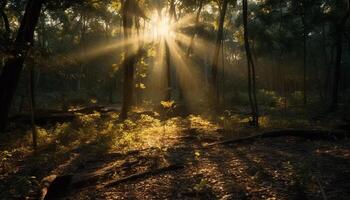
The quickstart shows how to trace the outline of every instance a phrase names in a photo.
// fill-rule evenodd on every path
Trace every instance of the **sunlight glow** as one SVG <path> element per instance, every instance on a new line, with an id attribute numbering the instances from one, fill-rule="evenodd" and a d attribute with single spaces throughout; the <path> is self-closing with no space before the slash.
<path id="1" fill-rule="evenodd" d="M 202 107 L 205 108 L 208 106 L 208 100 L 205 92 L 206 88 L 203 84 L 205 81 L 203 80 L 205 76 L 202 73 L 199 66 L 191 59 L 188 59 L 177 42 L 176 41 L 167 39 L 169 45 L 170 51 L 175 69 L 178 81 L 179 81 L 179 87 L 183 90 L 184 99 L 189 110 L 194 111 L 200 107 L 198 105 L 204 106 Z"/>
<path id="2" fill-rule="evenodd" d="M 167 21 L 166 20 L 162 20 L 158 26 L 157 25 L 157 30 L 159 35 L 162 36 L 166 37 L 170 32 L 170 27 Z"/>
<path id="3" fill-rule="evenodd" d="M 174 34 L 173 31 L 172 23 L 169 17 L 168 16 L 164 16 L 160 17 L 157 13 L 154 13 L 152 19 L 152 27 L 151 31 L 152 31 L 154 36 L 166 38 L 173 35 Z"/>

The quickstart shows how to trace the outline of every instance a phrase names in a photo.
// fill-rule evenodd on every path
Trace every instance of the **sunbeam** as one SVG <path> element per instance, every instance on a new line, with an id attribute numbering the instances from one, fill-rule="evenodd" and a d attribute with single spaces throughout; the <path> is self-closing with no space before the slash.
<path id="1" fill-rule="evenodd" d="M 142 35 L 138 36 L 136 35 L 126 40 L 122 38 L 114 40 L 108 41 L 98 44 L 93 45 L 86 47 L 82 50 L 80 49 L 79 51 L 68 53 L 70 54 L 65 55 L 65 57 L 69 57 L 73 58 L 78 61 L 84 61 L 84 62 L 95 58 L 99 56 L 104 55 L 111 52 L 114 52 L 132 44 L 137 44 L 141 41 L 150 42 L 151 36 L 150 34 L 144 34 L 146 35 Z"/>
<path id="2" fill-rule="evenodd" d="M 194 41 L 192 48 L 193 49 L 192 52 L 197 55 L 205 58 L 213 52 L 209 51 L 215 47 L 214 43 L 204 40 L 198 37 L 196 37 L 195 36 Z M 191 42 L 191 37 L 185 34 L 178 32 L 176 34 L 176 40 L 187 47 L 188 48 Z"/>
<path id="3" fill-rule="evenodd" d="M 175 30 L 179 28 L 181 28 L 190 27 L 195 25 L 195 14 L 193 13 L 189 13 L 191 14 L 187 14 L 177 21 L 171 26 L 173 26 Z"/>
<path id="4" fill-rule="evenodd" d="M 166 92 L 166 77 L 164 76 L 165 72 L 165 46 L 164 39 L 163 39 L 158 41 L 158 42 L 153 44 L 155 47 L 155 54 L 151 61 L 151 63 L 149 67 L 149 75 L 147 81 L 148 89 L 147 87 L 146 93 L 145 95 L 150 99 L 151 99 L 156 102 L 159 102 L 165 98 Z"/>
<path id="5" fill-rule="evenodd" d="M 197 111 L 202 105 L 204 109 L 208 103 L 206 92 L 207 88 L 203 84 L 204 76 L 194 62 L 193 62 L 184 55 L 179 45 L 173 40 L 167 39 L 168 45 L 169 43 L 170 53 L 172 56 L 175 67 L 176 74 L 178 79 L 179 85 L 189 109 L 193 111 Z"/>

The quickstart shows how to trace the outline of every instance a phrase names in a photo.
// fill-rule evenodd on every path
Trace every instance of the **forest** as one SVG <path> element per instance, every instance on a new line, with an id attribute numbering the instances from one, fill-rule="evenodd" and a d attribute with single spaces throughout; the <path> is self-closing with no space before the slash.
<path id="1" fill-rule="evenodd" d="M 35 200 L 66 199 L 79 200 L 92 199 L 174 199 L 233 200 L 238 199 L 297 200 L 312 199 L 331 200 L 350 200 L 350 0 L 0 0 L 0 200 L 31 199 Z"/>

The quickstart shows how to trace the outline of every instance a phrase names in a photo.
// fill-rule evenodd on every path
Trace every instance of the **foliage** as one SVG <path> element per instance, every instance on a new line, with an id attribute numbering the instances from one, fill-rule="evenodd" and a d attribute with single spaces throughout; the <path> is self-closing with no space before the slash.
<path id="1" fill-rule="evenodd" d="M 161 105 L 166 109 L 170 109 L 174 107 L 173 106 L 175 105 L 175 102 L 173 101 L 161 101 Z"/>

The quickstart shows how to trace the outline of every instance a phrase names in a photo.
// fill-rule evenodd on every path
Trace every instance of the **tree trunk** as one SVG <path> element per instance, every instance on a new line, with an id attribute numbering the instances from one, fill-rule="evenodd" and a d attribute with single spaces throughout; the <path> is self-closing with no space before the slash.
<path id="1" fill-rule="evenodd" d="M 196 17 L 195 22 L 195 29 L 196 29 L 193 34 L 191 38 L 189 48 L 188 46 L 187 55 L 185 56 L 189 57 L 192 52 L 193 45 L 194 43 L 194 39 L 195 37 L 198 33 L 197 29 L 198 27 L 200 14 L 202 10 L 203 6 L 203 1 L 205 0 L 200 0 L 199 6 Z"/>
<path id="2" fill-rule="evenodd" d="M 171 99 L 172 93 L 172 86 L 171 67 L 171 56 L 170 52 L 169 45 L 166 38 L 164 38 L 165 46 L 166 65 L 166 73 L 167 81 L 166 96 L 165 100 L 168 101 L 172 100 Z M 175 1 L 173 0 L 170 1 L 169 16 L 169 23 L 171 24 L 174 17 L 175 21 L 177 18 L 176 14 Z"/>
<path id="3" fill-rule="evenodd" d="M 247 0 L 243 0 L 243 15 L 244 35 L 244 41 L 246 53 L 247 60 L 248 74 L 248 94 L 251 107 L 252 111 L 252 125 L 258 127 L 259 125 L 259 120 L 258 109 L 256 93 L 256 75 L 254 61 L 252 57 L 252 56 L 249 43 L 248 24 L 248 5 Z"/>
<path id="4" fill-rule="evenodd" d="M 329 73 L 328 71 L 330 63 L 329 61 L 329 57 L 327 49 L 326 40 L 327 39 L 326 36 L 325 22 L 323 22 L 322 25 L 322 53 L 324 57 L 324 64 L 326 68 L 326 73 L 322 76 L 324 77 L 323 80 L 325 80 L 324 84 L 322 84 L 322 89 L 321 94 L 322 92 L 322 100 L 328 100 L 326 99 L 327 97 L 328 89 L 327 89 L 329 78 Z"/>
<path id="5" fill-rule="evenodd" d="M 134 68 L 135 58 L 133 50 L 133 48 L 129 46 L 125 46 L 125 54 L 124 67 L 123 65 L 124 71 L 123 96 L 122 109 L 121 114 L 120 116 L 122 120 L 124 120 L 128 118 L 128 111 L 129 111 L 132 104 L 133 98 L 133 92 L 134 86 L 133 82 L 134 76 Z M 133 18 L 131 14 L 131 9 L 133 8 L 134 0 L 126 0 L 123 4 L 123 22 L 124 40 L 126 40 L 131 37 L 133 24 Z"/>
<path id="6" fill-rule="evenodd" d="M 32 136 L 32 142 L 34 151 L 38 150 L 37 149 L 37 132 L 35 124 L 35 85 L 34 81 L 35 75 L 34 66 L 34 62 L 33 62 L 31 63 L 30 64 L 30 71 L 29 90 L 29 96 L 31 116 L 31 120 Z"/>
<path id="7" fill-rule="evenodd" d="M 25 14 L 24 15 L 15 41 L 17 48 L 11 53 L 12 55 L 6 62 L 1 74 L 0 79 L 0 130 L 4 130 L 6 128 L 8 115 L 10 110 L 10 108 L 18 83 L 23 66 L 24 60 L 26 56 L 28 50 L 33 44 L 35 27 L 36 27 L 40 14 L 41 8 L 44 0 L 29 0 L 26 6 Z"/>
<path id="8" fill-rule="evenodd" d="M 307 95 L 306 82 L 307 74 L 306 76 L 307 60 L 307 38 L 306 21 L 306 9 L 305 0 L 303 0 L 303 11 L 302 15 L 303 31 L 303 104 L 306 105 L 307 103 Z"/>
<path id="9" fill-rule="evenodd" d="M 164 38 L 165 45 L 166 61 L 166 71 L 167 83 L 166 92 L 166 96 L 165 100 L 168 101 L 172 100 L 171 99 L 172 90 L 171 79 L 171 68 L 170 51 L 168 42 Z"/>
<path id="10" fill-rule="evenodd" d="M 340 77 L 341 71 L 342 54 L 343 48 L 342 50 L 343 37 L 343 33 L 345 25 L 350 15 L 350 0 L 349 0 L 348 9 L 345 15 L 337 26 L 336 39 L 336 61 L 333 78 L 334 78 L 333 85 L 332 98 L 330 110 L 333 111 L 337 109 L 338 105 L 338 97 Z"/>
<path id="11" fill-rule="evenodd" d="M 0 14 L 3 20 L 5 31 L 5 37 L 6 39 L 10 39 L 10 35 L 11 31 L 8 18 L 4 10 L 6 6 L 8 1 L 6 0 L 4 0 L 0 5 Z"/>
<path id="12" fill-rule="evenodd" d="M 211 79 L 212 85 L 213 95 L 215 95 L 215 100 L 214 98 L 215 107 L 218 102 L 219 98 L 218 89 L 217 76 L 218 72 L 219 54 L 220 54 L 221 44 L 223 37 L 224 22 L 225 20 L 226 12 L 229 2 L 228 0 L 223 0 L 223 4 L 221 9 L 220 12 L 219 26 L 217 34 L 216 44 L 215 47 L 213 60 L 212 67 L 212 81 Z"/>
<path id="13" fill-rule="evenodd" d="M 82 49 L 82 56 L 85 57 L 86 55 L 86 39 L 87 21 L 87 16 L 85 12 L 83 11 L 80 16 L 81 17 L 80 22 L 81 26 L 80 39 L 80 46 Z M 77 82 L 77 91 L 80 91 L 82 88 L 82 81 L 84 76 L 85 62 L 80 60 L 78 61 L 80 64 L 80 68 L 78 77 Z M 88 80 L 88 77 L 85 77 L 86 80 Z"/>
<path id="14" fill-rule="evenodd" d="M 225 75 L 225 48 L 224 41 L 222 41 L 221 51 L 222 65 L 222 92 L 221 90 L 222 98 L 221 96 L 222 100 L 222 105 L 226 106 L 225 105 L 225 81 L 226 83 L 225 78 L 226 78 Z"/>

